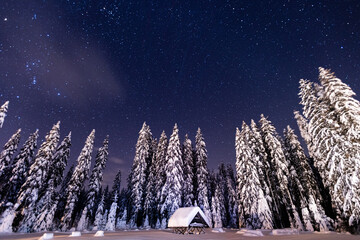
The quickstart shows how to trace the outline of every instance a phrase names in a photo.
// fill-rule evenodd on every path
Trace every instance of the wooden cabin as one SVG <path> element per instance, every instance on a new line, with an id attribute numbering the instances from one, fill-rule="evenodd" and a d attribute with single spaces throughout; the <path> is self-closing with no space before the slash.
<path id="1" fill-rule="evenodd" d="M 203 211 L 198 207 L 186 207 L 177 209 L 170 218 L 168 223 L 168 227 L 172 229 L 174 233 L 183 234 L 198 234 L 205 233 L 204 229 L 207 228 L 211 227 L 210 221 L 209 220 L 205 215 Z"/>

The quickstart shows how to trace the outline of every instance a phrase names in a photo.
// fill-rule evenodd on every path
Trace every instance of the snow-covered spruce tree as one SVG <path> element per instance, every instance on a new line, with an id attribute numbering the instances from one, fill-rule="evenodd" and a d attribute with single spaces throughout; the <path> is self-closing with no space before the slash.
<path id="1" fill-rule="evenodd" d="M 126 198 L 126 189 L 121 189 L 121 177 L 122 175 L 121 170 L 118 170 L 113 182 L 111 193 L 113 199 L 114 199 L 116 194 L 117 196 L 117 200 L 118 208 L 116 216 L 116 227 L 122 215 L 121 213 L 123 212 L 126 207 L 126 202 L 128 201 Z M 95 201 L 95 206 L 97 206 L 97 202 L 99 201 Z M 96 194 L 98 195 L 97 198 L 98 200 L 100 194 Z"/>
<path id="2" fill-rule="evenodd" d="M 358 172 L 359 152 L 359 137 L 358 133 L 359 125 L 359 102 L 353 98 L 354 92 L 332 73 L 328 70 L 319 67 L 319 78 L 321 86 L 312 85 L 309 81 L 300 80 L 300 97 L 302 98 L 303 112 L 305 117 L 309 119 L 309 132 L 313 138 L 314 158 L 315 167 L 317 167 L 325 185 L 329 190 L 331 197 L 333 207 L 336 211 L 339 228 L 350 226 L 353 230 L 358 228 L 360 215 L 360 192 Z"/>
<path id="3" fill-rule="evenodd" d="M 90 178 L 89 185 L 89 189 L 87 193 L 85 208 L 83 210 L 77 228 L 77 230 L 81 231 L 87 229 L 92 222 L 93 217 L 95 213 L 94 211 L 95 203 L 96 198 L 100 190 L 103 179 L 103 171 L 105 167 L 108 157 L 108 135 L 103 142 L 103 146 L 98 149 L 95 161 L 95 165 L 92 171 Z"/>
<path id="4" fill-rule="evenodd" d="M 106 225 L 108 217 L 109 209 L 105 209 L 101 219 L 102 219 L 100 225 L 101 227 L 100 228 L 104 230 L 105 230 Z"/>
<path id="5" fill-rule="evenodd" d="M 55 215 L 54 222 L 54 226 L 59 226 L 61 217 L 64 215 L 64 211 L 66 203 L 66 198 L 67 196 L 66 191 L 69 183 L 73 174 L 75 166 L 72 164 L 65 177 L 62 181 L 60 188 L 58 192 L 58 203 Z"/>
<path id="6" fill-rule="evenodd" d="M 168 146 L 168 140 L 164 130 L 160 137 L 156 152 L 155 161 L 153 163 L 155 171 L 154 190 L 153 189 L 154 196 L 154 200 L 155 216 L 153 220 L 156 221 L 155 225 L 155 229 L 160 227 L 161 216 L 160 212 L 161 208 L 160 202 L 161 196 L 161 192 L 166 180 L 166 169 L 165 171 L 166 163 L 166 154 Z"/>
<path id="7" fill-rule="evenodd" d="M 102 225 L 103 219 L 102 220 L 104 213 L 104 199 L 105 195 L 103 194 L 100 201 L 95 214 L 94 226 L 92 230 L 104 230 L 104 227 L 106 227 Z"/>
<path id="8" fill-rule="evenodd" d="M 71 132 L 69 132 L 69 133 L 63 140 L 58 147 L 53 157 L 52 163 L 49 168 L 49 177 L 53 182 L 54 187 L 55 189 L 61 184 L 63 177 L 65 168 L 66 168 L 70 154 L 71 138 Z"/>
<path id="9" fill-rule="evenodd" d="M 229 224 L 229 197 L 227 183 L 227 174 L 226 167 L 224 163 L 221 163 L 218 168 L 218 172 L 216 178 L 216 184 L 219 189 L 218 188 L 219 194 L 219 200 L 222 224 L 224 226 L 228 226 Z M 215 192 L 216 194 L 216 189 Z"/>
<path id="10" fill-rule="evenodd" d="M 340 127 L 334 113 L 329 106 L 329 102 L 325 97 L 323 86 L 316 85 L 311 82 L 303 80 L 300 80 L 300 93 L 299 93 L 303 107 L 303 114 L 308 120 L 308 130 L 312 140 L 308 146 L 309 152 L 311 152 L 314 160 L 314 164 L 318 171 L 322 179 L 324 186 L 328 189 L 331 196 L 332 206 L 336 213 L 339 224 L 341 226 L 347 225 L 345 219 L 341 217 L 343 209 L 340 197 L 340 206 L 335 201 L 334 187 L 341 174 L 341 169 L 339 172 L 339 166 L 345 166 L 344 162 L 345 162 L 344 156 L 351 155 L 348 153 L 345 154 L 347 141 L 341 134 Z"/>
<path id="11" fill-rule="evenodd" d="M 135 156 L 131 172 L 129 177 L 130 181 L 129 187 L 131 191 L 131 222 L 138 226 L 142 226 L 143 220 L 144 209 L 143 209 L 146 192 L 146 184 L 148 175 L 149 165 L 152 155 L 151 151 L 152 145 L 152 135 L 149 126 L 148 127 L 144 121 L 141 131 L 140 129 L 138 140 L 136 145 L 136 149 Z"/>
<path id="12" fill-rule="evenodd" d="M 214 170 L 209 170 L 208 174 L 208 178 L 207 185 L 208 195 L 210 210 L 211 212 L 212 201 L 213 197 L 215 194 L 216 185 L 217 178 L 216 174 Z M 213 225 L 212 219 L 212 217 L 210 221 L 212 222 Z"/>
<path id="13" fill-rule="evenodd" d="M 183 168 L 184 177 L 183 190 L 183 203 L 184 207 L 188 207 L 193 206 L 194 197 L 193 192 L 193 181 L 194 177 L 193 170 L 194 168 L 193 163 L 193 149 L 191 141 L 186 133 L 182 148 Z"/>
<path id="14" fill-rule="evenodd" d="M 309 131 L 309 121 L 298 111 L 294 111 L 294 116 L 297 122 L 298 127 L 300 131 L 300 133 L 306 144 L 307 149 L 310 157 L 307 161 L 311 169 L 314 176 L 313 176 L 316 182 L 316 186 L 319 190 L 321 194 L 321 197 L 316 201 L 324 202 L 320 205 L 324 205 L 323 206 L 331 216 L 333 215 L 332 210 L 329 192 L 325 188 L 323 184 L 322 179 L 317 168 L 314 165 L 314 159 L 316 158 L 313 140 L 313 138 Z M 319 200 L 322 199 L 321 201 Z"/>
<path id="15" fill-rule="evenodd" d="M 149 191 L 153 190 L 155 177 L 156 172 L 152 172 L 155 170 L 153 166 L 153 162 L 156 161 L 157 142 L 157 138 L 152 138 L 150 151 L 151 157 L 149 157 L 148 166 L 148 170 L 146 174 L 147 178 L 147 183 L 145 183 L 145 189 L 144 210 L 144 219 L 142 227 L 148 229 L 156 224 L 156 205 L 154 204 L 153 193 L 149 193 Z M 151 200 L 149 199 L 152 198 Z"/>
<path id="16" fill-rule="evenodd" d="M 223 227 L 222 220 L 222 216 L 221 218 L 222 212 L 221 212 L 223 208 L 221 205 L 220 200 L 221 196 L 221 192 L 219 188 L 219 186 L 217 186 L 215 190 L 215 193 L 213 197 L 212 198 L 212 214 L 214 226 L 214 228 L 221 228 Z"/>
<path id="17" fill-rule="evenodd" d="M 321 194 L 312 169 L 297 137 L 293 130 L 288 125 L 284 132 L 284 145 L 287 158 L 290 162 L 290 186 L 293 198 L 302 213 L 303 220 L 306 230 L 313 231 L 314 229 L 322 231 L 329 231 L 332 227 L 328 217 L 324 214 L 324 210 L 320 203 L 323 201 Z M 310 201 L 314 206 L 309 207 Z M 311 197 L 313 200 L 309 201 Z"/>
<path id="18" fill-rule="evenodd" d="M 273 204 L 274 192 L 271 188 L 270 178 L 270 174 L 271 170 L 270 165 L 267 159 L 268 154 L 267 154 L 261 134 L 257 125 L 253 119 L 251 121 L 251 130 L 249 136 L 249 147 L 254 151 L 253 160 L 254 164 L 256 164 L 258 175 L 259 180 L 266 200 L 272 212 L 277 212 L 277 206 Z M 275 227 L 277 223 L 275 220 L 277 218 L 273 218 L 273 223 Z"/>
<path id="19" fill-rule="evenodd" d="M 19 192 L 21 187 L 25 181 L 31 164 L 33 159 L 34 153 L 37 146 L 38 130 L 37 130 L 32 134 L 31 134 L 23 146 L 19 153 L 15 158 L 13 163 L 13 167 L 11 172 L 11 176 L 9 180 L 2 189 L 1 193 L 2 199 L 1 199 L 4 204 L 10 202 L 14 204 L 16 200 L 17 195 Z M 0 208 L 0 214 L 3 212 Z"/>
<path id="20" fill-rule="evenodd" d="M 300 120 L 304 123 L 307 119 L 307 128 L 305 132 L 306 138 L 308 151 L 314 163 L 315 167 L 316 175 L 319 186 L 324 185 L 327 189 L 324 188 L 322 192 L 325 199 L 328 188 L 331 188 L 331 183 L 327 180 L 329 175 L 327 170 L 331 168 L 327 162 L 326 157 L 329 151 L 329 146 L 332 146 L 335 142 L 331 137 L 337 135 L 334 125 L 335 121 L 334 117 L 330 113 L 329 105 L 325 101 L 321 101 L 319 96 L 323 95 L 323 88 L 320 86 L 306 80 L 300 79 L 300 91 L 299 95 L 301 99 L 301 103 L 303 106 L 303 114 L 306 119 Z"/>
<path id="21" fill-rule="evenodd" d="M 241 133 L 237 127 L 235 140 L 236 158 L 237 186 L 239 213 L 239 227 L 245 227 L 251 229 L 273 229 L 273 217 L 262 189 L 255 163 L 252 161 L 255 154 L 254 149 L 251 149 L 249 143 L 251 140 L 251 130 L 243 121 Z"/>
<path id="22" fill-rule="evenodd" d="M 6 101 L 0 108 L 0 128 L 2 128 L 6 115 L 8 109 L 9 101 Z"/>
<path id="23" fill-rule="evenodd" d="M 44 188 L 42 197 L 41 195 L 36 205 L 36 210 L 39 216 L 34 226 L 31 231 L 36 231 L 34 232 L 43 231 L 47 231 L 52 229 L 57 207 L 58 202 L 59 198 L 55 195 L 55 190 L 62 180 L 64 170 L 67 164 L 68 159 L 70 154 L 71 138 L 71 131 L 64 139 L 58 147 L 55 153 L 49 166 L 48 183 Z"/>
<path id="24" fill-rule="evenodd" d="M 107 184 L 106 186 L 103 193 L 105 195 L 104 202 L 104 209 L 109 209 L 111 205 L 113 200 L 111 196 L 111 190 L 110 192 L 109 187 Z"/>
<path id="25" fill-rule="evenodd" d="M 128 189 L 126 188 L 122 188 L 120 191 L 118 202 L 118 209 L 119 207 L 118 216 L 117 215 L 118 219 L 120 217 L 124 215 L 122 214 L 126 208 L 127 211 L 127 205 L 129 200 L 127 196 L 128 196 Z"/>
<path id="26" fill-rule="evenodd" d="M 50 179 L 48 189 L 45 194 L 41 199 L 44 202 L 40 205 L 42 206 L 39 212 L 33 227 L 32 227 L 31 231 L 37 232 L 44 231 L 51 231 L 53 228 L 53 224 L 58 201 L 55 195 L 54 183 L 53 179 Z"/>
<path id="27" fill-rule="evenodd" d="M 311 136 L 312 141 L 308 142 L 309 153 L 314 157 L 315 165 L 324 181 L 324 185 L 331 188 L 333 184 L 329 180 L 329 169 L 333 168 L 337 164 L 334 162 L 333 164 L 329 163 L 325 156 L 329 153 L 329 146 L 332 146 L 339 138 L 337 131 L 338 126 L 334 117 L 330 112 L 329 105 L 319 97 L 323 95 L 322 85 L 317 88 L 321 90 L 315 90 L 313 83 L 302 79 L 300 81 L 300 93 L 299 93 L 303 107 L 303 114 L 308 120 L 308 131 Z"/>
<path id="28" fill-rule="evenodd" d="M 179 137 L 177 124 L 174 124 L 173 132 L 169 140 L 169 144 L 167 149 L 165 170 L 166 174 L 166 180 L 164 185 L 161 191 L 161 200 L 160 198 L 161 206 L 161 211 L 162 223 L 167 222 L 170 217 L 178 208 L 182 206 L 182 201 L 181 197 L 183 182 L 183 165 L 181 153 Z"/>
<path id="29" fill-rule="evenodd" d="M 252 131 L 250 144 L 252 149 L 254 149 L 255 153 L 255 157 L 258 159 L 254 161 L 256 162 L 259 176 L 259 178 L 263 191 L 267 196 L 268 202 L 271 206 L 270 202 L 272 202 L 273 194 L 270 187 L 270 178 L 269 176 L 271 171 L 269 162 L 267 161 L 267 157 L 268 155 L 264 146 L 264 143 L 259 129 L 257 125 L 253 119 L 251 121 L 251 131 Z"/>
<path id="30" fill-rule="evenodd" d="M 155 226 L 157 219 L 157 204 L 158 202 L 156 198 L 157 194 L 155 191 L 155 187 L 157 183 L 158 179 L 157 178 L 157 170 L 160 167 L 156 157 L 156 152 L 155 152 L 152 157 L 152 163 L 150 167 L 149 172 L 148 180 L 146 186 L 146 194 L 144 204 L 144 213 L 145 217 L 144 218 L 145 220 L 143 224 L 143 228 L 148 229 L 151 227 L 155 227 Z M 157 149 L 157 146 L 153 146 L 153 150 Z"/>
<path id="31" fill-rule="evenodd" d="M 228 223 L 229 227 L 236 228 L 238 227 L 238 206 L 237 202 L 236 185 L 236 181 L 235 179 L 233 167 L 229 164 L 227 167 L 227 179 L 226 183 L 228 191 L 228 207 L 229 205 L 228 212 L 229 218 Z"/>
<path id="32" fill-rule="evenodd" d="M 319 67 L 319 79 L 323 87 L 323 91 L 322 100 L 326 100 L 330 106 L 333 113 L 336 118 L 341 129 L 342 135 L 346 136 L 349 142 L 355 142 L 357 148 L 360 140 L 360 102 L 352 97 L 356 95 L 350 87 L 344 83 L 332 73 L 330 69 L 326 69 Z M 358 147 L 355 151 L 359 151 Z"/>
<path id="33" fill-rule="evenodd" d="M 67 199 L 65 207 L 64 214 L 61 220 L 61 231 L 65 231 L 73 226 L 75 216 L 73 216 L 75 204 L 77 203 L 81 191 L 84 187 L 84 182 L 88 177 L 88 173 L 90 168 L 91 162 L 91 154 L 92 154 L 95 135 L 95 130 L 92 130 L 86 141 L 84 146 L 77 160 L 77 165 L 68 186 L 67 191 Z"/>
<path id="34" fill-rule="evenodd" d="M 330 191 L 335 206 L 341 213 L 342 220 L 356 231 L 360 231 L 360 169 L 360 113 L 360 104 L 358 100 L 354 99 L 355 94 L 349 86 L 344 83 L 332 73 L 329 69 L 319 68 L 319 79 L 323 88 L 323 94 L 319 99 L 328 103 L 330 108 L 330 115 L 333 115 L 336 120 L 339 127 L 337 130 L 341 136 L 335 149 L 338 147 L 339 150 L 337 159 L 330 159 L 330 163 L 338 162 L 333 169 L 331 167 L 329 172 L 334 181 L 334 189 Z"/>
<path id="35" fill-rule="evenodd" d="M 198 128 L 195 140 L 195 145 L 196 145 L 195 149 L 196 169 L 197 191 L 195 194 L 195 198 L 197 201 L 198 205 L 204 212 L 207 218 L 211 221 L 211 211 L 209 203 L 208 195 L 208 191 L 207 187 L 208 183 L 208 179 L 207 158 L 207 154 L 206 145 L 203 137 L 200 128 Z"/>
<path id="36" fill-rule="evenodd" d="M 0 186 L 4 186 L 5 183 L 10 179 L 11 175 L 11 168 L 10 163 L 12 158 L 14 154 L 17 149 L 20 139 L 20 137 L 21 129 L 18 129 L 16 133 L 11 136 L 11 137 L 4 146 L 3 150 L 0 154 Z"/>
<path id="37" fill-rule="evenodd" d="M 271 178 L 271 187 L 275 194 L 274 198 L 272 199 L 278 207 L 280 211 L 282 224 L 286 226 L 286 220 L 288 220 L 291 227 L 301 230 L 304 230 L 304 228 L 298 213 L 294 204 L 292 200 L 290 192 L 288 188 L 288 180 L 287 176 L 290 176 L 288 169 L 288 164 L 286 159 L 280 142 L 279 142 L 275 128 L 269 120 L 268 120 L 261 114 L 260 124 L 260 128 L 264 145 L 267 152 L 268 161 L 270 164 L 271 172 L 270 180 Z M 284 217 L 287 216 L 287 219 Z M 283 208 L 282 210 L 281 205 Z"/>
<path id="38" fill-rule="evenodd" d="M 304 225 L 305 230 L 312 231 L 314 230 L 310 219 L 309 213 L 301 210 L 307 209 L 306 202 L 307 202 L 304 193 L 304 187 L 300 181 L 298 172 L 296 170 L 295 161 L 299 160 L 294 158 L 296 158 L 292 149 L 293 145 L 289 145 L 288 139 L 283 139 L 278 137 L 282 145 L 285 157 L 286 157 L 288 164 L 289 175 L 287 176 L 288 180 L 288 187 L 291 194 L 290 195 L 297 211 L 305 214 L 304 218 L 300 218 Z M 284 136 L 286 131 L 284 130 Z M 290 128 L 288 125 L 288 130 Z"/>
<path id="39" fill-rule="evenodd" d="M 308 121 L 307 131 L 310 136 L 306 138 L 308 139 L 307 146 L 308 150 L 311 157 L 314 158 L 315 164 L 318 169 L 321 176 L 324 180 L 326 180 L 328 176 L 326 158 L 323 156 L 326 156 L 328 152 L 328 148 L 329 144 L 333 145 L 333 136 L 338 135 L 336 131 L 338 127 L 335 120 L 334 116 L 330 112 L 329 106 L 325 101 L 321 100 L 319 96 L 323 95 L 323 90 L 322 86 L 318 86 L 315 88 L 313 83 L 309 81 L 301 79 L 299 83 L 300 83 L 300 91 L 299 95 L 301 99 L 300 103 L 303 105 L 303 114 Z M 325 182 L 327 187 L 329 185 Z"/>
<path id="40" fill-rule="evenodd" d="M 111 193 L 111 194 L 114 199 L 115 195 L 116 194 L 117 194 L 121 192 L 121 179 L 122 173 L 121 175 L 121 170 L 118 170 L 118 171 L 114 179 L 112 188 Z"/>
<path id="41" fill-rule="evenodd" d="M 116 214 L 118 206 L 117 202 L 118 200 L 118 194 L 116 191 L 115 196 L 112 205 L 111 205 L 107 220 L 107 222 L 105 228 L 106 231 L 115 231 L 116 218 Z"/>
<path id="42" fill-rule="evenodd" d="M 14 209 L 17 213 L 13 223 L 13 229 L 23 232 L 30 232 L 34 223 L 38 213 L 35 208 L 38 201 L 41 196 L 43 196 L 43 190 L 47 188 L 49 168 L 59 140 L 59 136 L 60 120 L 57 124 L 56 123 L 47 135 L 46 134 L 45 140 L 41 145 L 35 157 L 34 163 L 31 166 L 29 171 L 28 176 L 25 182 L 22 186 L 19 193 L 16 204 L 14 205 Z"/>
<path id="43" fill-rule="evenodd" d="M 145 220 L 143 224 L 143 228 L 148 229 L 156 224 L 156 212 L 157 208 L 154 202 L 155 202 L 154 195 L 156 195 L 156 193 L 154 193 L 154 176 L 152 173 L 152 169 L 150 169 L 150 172 L 148 181 L 146 189 L 146 195 L 144 203 L 144 206 Z"/>
<path id="44" fill-rule="evenodd" d="M 125 208 L 121 216 L 121 217 L 118 218 L 116 222 L 116 229 L 126 229 L 127 227 L 126 221 L 127 217 L 127 212 L 126 208 Z"/>

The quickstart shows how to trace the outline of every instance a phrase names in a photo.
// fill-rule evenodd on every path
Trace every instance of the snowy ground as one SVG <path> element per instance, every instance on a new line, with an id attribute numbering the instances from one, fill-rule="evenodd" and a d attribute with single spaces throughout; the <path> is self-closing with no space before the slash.
<path id="1" fill-rule="evenodd" d="M 299 235 L 284 235 L 280 236 L 278 235 L 274 236 L 270 235 L 270 231 L 263 231 L 264 237 L 254 237 L 244 236 L 244 234 L 236 234 L 237 230 L 229 230 L 225 229 L 226 233 L 214 233 L 207 229 L 205 234 L 197 235 L 182 235 L 174 234 L 170 231 L 161 230 L 137 231 L 128 231 L 106 232 L 104 237 L 94 237 L 94 232 L 86 233 L 82 233 L 82 237 L 73 237 L 69 238 L 70 233 L 54 233 L 54 240 L 70 240 L 84 239 L 111 240 L 148 240 L 153 239 L 160 240 L 179 239 L 183 240 L 194 239 L 205 239 L 209 240 L 224 239 L 236 240 L 243 239 L 252 239 L 293 240 L 331 240 L 335 240 L 339 239 L 344 240 L 358 240 L 359 236 L 346 234 L 330 233 L 325 234 L 313 233 L 302 233 Z M 0 234 L 0 239 L 9 240 L 15 239 L 22 240 L 38 240 L 42 235 L 41 233 L 25 234 Z"/>

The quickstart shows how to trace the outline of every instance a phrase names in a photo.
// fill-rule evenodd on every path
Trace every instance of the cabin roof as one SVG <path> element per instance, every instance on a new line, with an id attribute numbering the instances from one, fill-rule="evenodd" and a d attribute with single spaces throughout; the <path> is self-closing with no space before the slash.
<path id="1" fill-rule="evenodd" d="M 172 228 L 173 227 L 188 227 L 191 223 L 195 222 L 204 224 L 206 227 L 210 227 L 211 225 L 208 219 L 205 215 L 203 211 L 198 207 L 183 207 L 185 208 L 180 208 L 176 210 L 172 216 L 170 218 L 168 223 L 168 227 Z"/>

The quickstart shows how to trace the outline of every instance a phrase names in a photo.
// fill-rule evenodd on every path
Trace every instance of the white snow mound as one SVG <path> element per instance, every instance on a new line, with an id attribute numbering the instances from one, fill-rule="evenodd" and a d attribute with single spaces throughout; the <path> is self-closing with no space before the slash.
<path id="1" fill-rule="evenodd" d="M 254 237 L 259 237 L 264 236 L 262 232 L 259 230 L 254 230 L 242 229 L 238 231 L 237 230 L 236 234 L 242 234 L 243 236 Z"/>
<path id="2" fill-rule="evenodd" d="M 54 238 L 54 234 L 52 233 L 44 233 L 42 237 L 39 238 L 39 240 L 44 240 L 53 239 Z"/>
<path id="3" fill-rule="evenodd" d="M 81 236 L 81 232 L 77 231 L 74 231 L 74 233 L 73 231 L 69 237 L 76 237 Z"/>
<path id="4" fill-rule="evenodd" d="M 104 235 L 104 231 L 97 231 L 94 235 L 94 237 L 103 237 Z"/>
<path id="5" fill-rule="evenodd" d="M 235 233 L 237 234 L 243 234 L 248 230 L 246 229 L 242 228 L 244 229 L 240 229 L 240 230 Z"/>
<path id="6" fill-rule="evenodd" d="M 297 235 L 299 234 L 299 230 L 297 229 L 274 229 L 276 230 L 272 230 L 271 235 Z"/>
<path id="7" fill-rule="evenodd" d="M 328 231 L 319 231 L 321 232 L 316 231 L 313 233 L 318 234 L 336 234 L 336 232 Z"/>
<path id="8" fill-rule="evenodd" d="M 224 228 L 214 228 L 213 227 L 212 232 L 217 233 L 223 233 L 226 232 L 222 229 Z"/>

